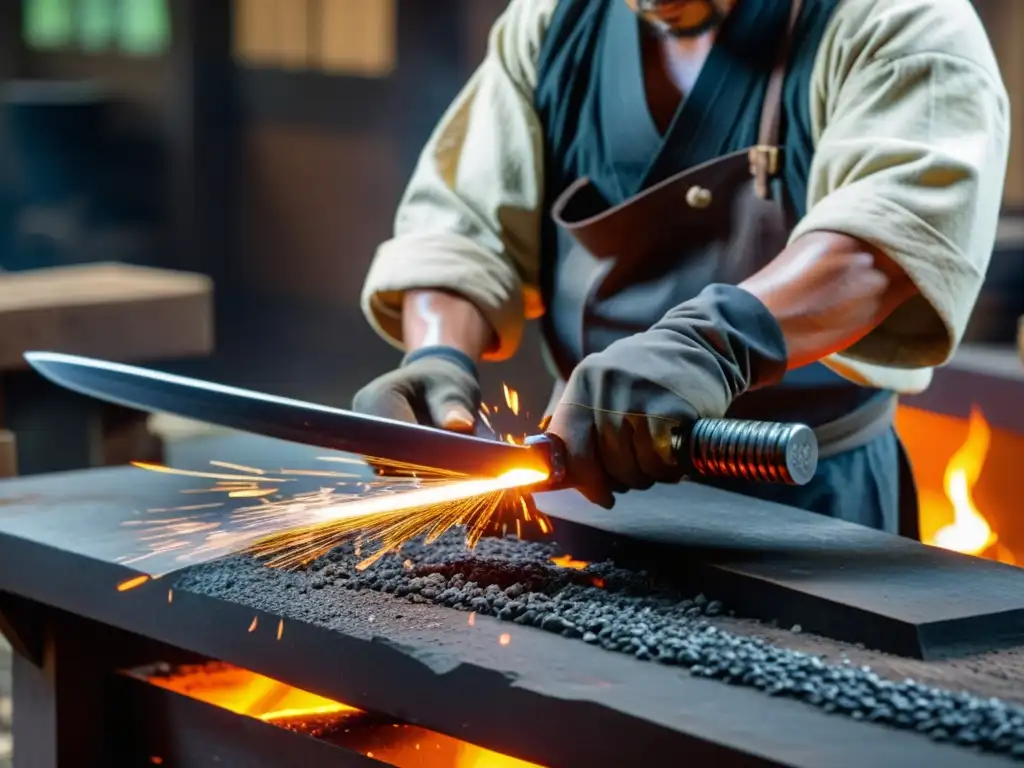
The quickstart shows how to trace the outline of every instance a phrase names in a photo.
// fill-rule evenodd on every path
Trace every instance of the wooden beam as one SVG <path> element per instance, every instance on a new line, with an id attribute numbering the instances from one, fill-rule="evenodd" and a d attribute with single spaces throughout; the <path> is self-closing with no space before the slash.
<path id="1" fill-rule="evenodd" d="M 124 360 L 167 359 L 207 355 L 213 348 L 211 295 L 213 286 L 205 276 L 117 264 L 94 264 L 0 274 L 0 322 L 6 331 L 0 335 L 0 371 L 24 370 L 23 353 L 28 349 L 42 349 Z"/>
<path id="2" fill-rule="evenodd" d="M 391 74 L 397 65 L 397 0 L 320 0 L 322 12 L 319 24 L 319 60 L 317 64 L 322 71 L 352 76 L 385 77 Z"/>

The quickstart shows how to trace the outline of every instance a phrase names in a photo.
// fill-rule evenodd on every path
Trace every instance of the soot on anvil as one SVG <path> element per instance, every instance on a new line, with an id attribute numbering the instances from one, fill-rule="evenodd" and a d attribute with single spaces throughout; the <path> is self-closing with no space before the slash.
<path id="1" fill-rule="evenodd" d="M 722 612 L 721 603 L 701 596 L 687 597 L 665 585 L 654 583 L 646 574 L 620 568 L 609 562 L 588 565 L 580 570 L 560 567 L 551 560 L 558 553 L 548 545 L 509 539 L 484 539 L 476 549 L 467 552 L 459 536 L 451 534 L 429 545 L 416 541 L 364 571 L 355 569 L 360 560 L 351 544 L 341 547 L 316 561 L 301 573 L 274 572 L 276 577 L 291 585 L 289 606 L 314 622 L 323 617 L 325 589 L 371 590 L 408 601 L 479 613 L 556 633 L 613 651 L 632 654 L 637 658 L 688 669 L 690 674 L 756 688 L 769 694 L 800 700 L 830 712 L 923 733 L 935 739 L 1024 758 L 1024 708 L 967 694 L 935 688 L 912 681 L 896 682 L 883 678 L 866 667 L 825 663 L 821 658 L 718 629 L 705 618 Z M 236 558 L 192 570 L 178 587 L 251 605 L 260 591 L 252 589 L 254 581 L 271 578 L 265 567 L 250 559 Z"/>

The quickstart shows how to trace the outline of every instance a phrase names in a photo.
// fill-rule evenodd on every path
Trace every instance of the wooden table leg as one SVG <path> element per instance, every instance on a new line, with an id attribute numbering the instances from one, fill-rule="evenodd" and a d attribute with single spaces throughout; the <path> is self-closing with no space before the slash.
<path id="1" fill-rule="evenodd" d="M 104 649 L 96 642 L 102 639 L 72 632 L 60 616 L 50 616 L 46 623 L 41 664 L 16 651 L 12 660 L 14 767 L 19 768 L 92 768 L 108 764 L 105 757 L 108 717 L 105 695 L 105 677 L 109 671 L 104 664 Z"/>

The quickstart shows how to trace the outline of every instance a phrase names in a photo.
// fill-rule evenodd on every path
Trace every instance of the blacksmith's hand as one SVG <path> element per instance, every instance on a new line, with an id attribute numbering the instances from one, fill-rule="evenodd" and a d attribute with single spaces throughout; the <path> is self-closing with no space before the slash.
<path id="1" fill-rule="evenodd" d="M 674 308 L 649 330 L 615 342 L 604 350 L 586 357 L 573 371 L 547 430 L 566 442 L 567 481 L 594 503 L 609 509 L 614 503 L 613 492 L 648 488 L 656 482 L 679 482 L 685 470 L 671 450 L 672 432 L 687 429 L 699 418 L 723 416 L 735 398 L 748 390 L 777 383 L 786 371 L 786 347 L 779 324 L 759 300 L 736 286 L 712 285 L 693 299 Z"/>
<path id="2" fill-rule="evenodd" d="M 356 394 L 353 403 L 354 410 L 370 415 L 469 433 L 474 429 L 475 417 L 480 405 L 480 389 L 476 366 L 471 358 L 453 347 L 433 346 L 421 348 L 407 355 L 398 369 L 383 375 L 368 384 Z"/>

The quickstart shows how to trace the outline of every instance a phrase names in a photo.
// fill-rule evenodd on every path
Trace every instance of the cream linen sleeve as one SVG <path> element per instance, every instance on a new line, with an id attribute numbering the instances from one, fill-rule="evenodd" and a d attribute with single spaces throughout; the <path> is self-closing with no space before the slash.
<path id="1" fill-rule="evenodd" d="M 494 328 L 499 343 L 484 358 L 498 361 L 512 355 L 520 342 L 526 318 L 541 314 L 537 287 L 543 193 L 543 131 L 532 105 L 539 51 L 557 0 L 514 0 L 492 29 L 485 61 L 443 117 L 422 154 L 398 210 L 394 237 L 378 249 L 364 284 L 361 303 L 368 321 L 387 341 L 402 348 L 402 296 L 408 290 L 434 288 L 455 291 L 475 304 Z"/>
<path id="2" fill-rule="evenodd" d="M 858 382 L 905 391 L 921 390 L 930 379 L 930 369 L 947 361 L 958 345 L 978 295 L 994 245 L 1008 158 L 1009 136 L 1009 102 L 991 46 L 969 0 L 844 0 L 838 7 L 818 51 L 810 96 L 816 149 L 809 180 L 807 214 L 794 231 L 793 240 L 813 230 L 847 233 L 880 248 L 905 270 L 920 294 L 896 311 L 871 334 L 845 352 L 824 362 L 841 374 Z"/>

